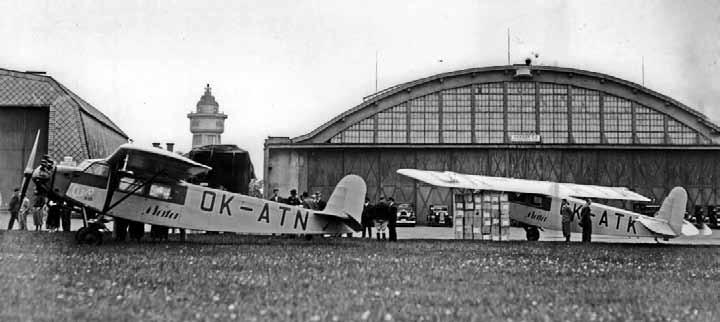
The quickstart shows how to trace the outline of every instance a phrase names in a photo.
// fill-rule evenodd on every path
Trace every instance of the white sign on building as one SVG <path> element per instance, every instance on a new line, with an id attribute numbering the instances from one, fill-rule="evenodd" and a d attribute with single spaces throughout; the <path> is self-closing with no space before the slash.
<path id="1" fill-rule="evenodd" d="M 510 137 L 510 141 L 514 143 L 540 143 L 542 137 L 538 134 L 511 134 Z"/>

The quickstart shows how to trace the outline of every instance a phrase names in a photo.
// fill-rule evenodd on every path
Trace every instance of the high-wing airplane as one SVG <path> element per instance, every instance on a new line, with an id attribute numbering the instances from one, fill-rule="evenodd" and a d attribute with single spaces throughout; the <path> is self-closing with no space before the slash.
<path id="1" fill-rule="evenodd" d="M 510 218 L 528 225 L 528 239 L 535 240 L 539 235 L 538 228 L 554 230 L 562 230 L 562 225 L 560 211 L 562 198 L 567 200 L 576 218 L 575 223 L 579 222 L 579 213 L 585 202 L 584 198 L 646 202 L 651 200 L 624 187 L 612 187 L 576 184 L 463 174 L 446 171 L 442 172 L 411 169 L 399 169 L 397 173 L 435 186 L 462 189 L 508 192 L 509 212 Z M 699 229 L 689 222 L 684 220 L 687 202 L 687 193 L 683 187 L 674 187 L 664 201 L 658 212 L 653 217 L 598 203 L 591 203 L 592 225 L 593 234 L 638 237 L 652 237 L 666 239 L 682 236 L 709 235 L 713 232 L 705 225 Z M 572 232 L 582 232 L 578 224 L 572 224 Z"/>
<path id="2" fill-rule="evenodd" d="M 174 153 L 156 148 L 144 148 L 125 143 L 107 158 L 87 160 L 75 167 L 51 164 L 47 161 L 33 171 L 32 166 L 36 148 L 34 148 L 26 169 L 22 189 L 23 195 L 31 177 L 37 188 L 51 199 L 63 200 L 108 216 L 117 217 L 148 224 L 187 229 L 246 233 L 315 234 L 342 234 L 361 230 L 360 219 L 367 187 L 361 177 L 350 174 L 339 181 L 324 210 L 311 210 L 188 183 L 186 180 L 211 168 Z M 103 238 L 96 224 L 79 231 L 78 240 L 99 243 Z"/>

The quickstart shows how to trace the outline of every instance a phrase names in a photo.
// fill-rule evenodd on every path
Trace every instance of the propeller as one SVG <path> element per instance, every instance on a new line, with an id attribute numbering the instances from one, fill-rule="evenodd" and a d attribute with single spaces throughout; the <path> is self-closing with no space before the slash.
<path id="1" fill-rule="evenodd" d="M 35 160 L 40 133 L 40 130 L 38 130 L 36 136 L 33 147 L 30 154 L 28 161 L 23 173 L 23 178 L 21 188 L 21 192 L 19 201 L 22 204 L 32 177 L 33 171 L 33 165 Z"/>

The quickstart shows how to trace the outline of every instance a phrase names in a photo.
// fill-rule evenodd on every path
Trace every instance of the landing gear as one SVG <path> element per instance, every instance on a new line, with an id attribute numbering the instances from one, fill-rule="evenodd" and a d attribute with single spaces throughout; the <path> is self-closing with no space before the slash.
<path id="1" fill-rule="evenodd" d="M 87 226 L 80 229 L 76 232 L 75 238 L 78 243 L 83 244 L 98 245 L 102 244 L 103 240 L 103 232 L 109 231 L 105 225 L 109 221 L 101 217 L 96 220 L 88 223 Z"/>
<path id="2" fill-rule="evenodd" d="M 102 238 L 102 234 L 100 230 L 92 228 L 90 226 L 79 230 L 76 234 L 76 239 L 79 243 L 83 243 L 93 245 L 98 245 L 102 244 L 103 239 Z"/>
<path id="3" fill-rule="evenodd" d="M 538 241 L 540 237 L 540 235 L 539 228 L 534 226 L 526 226 L 522 228 L 524 228 L 526 232 L 526 239 L 529 241 Z"/>

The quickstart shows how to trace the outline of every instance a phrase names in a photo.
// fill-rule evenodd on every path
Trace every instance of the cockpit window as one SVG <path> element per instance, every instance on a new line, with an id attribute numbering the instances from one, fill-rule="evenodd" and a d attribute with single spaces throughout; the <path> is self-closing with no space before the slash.
<path id="1" fill-rule="evenodd" d="M 140 194 L 142 193 L 142 189 L 138 188 L 142 183 L 137 179 L 129 177 L 122 177 L 120 180 L 118 187 L 118 190 L 131 193 L 131 192 L 135 191 L 135 193 Z"/>
<path id="2" fill-rule="evenodd" d="M 106 179 L 109 173 L 109 168 L 106 164 L 98 163 L 91 163 L 84 171 L 84 172 L 98 176 L 105 177 Z"/>
<path id="3" fill-rule="evenodd" d="M 151 197 L 152 197 L 160 199 L 167 200 L 171 199 L 171 187 L 168 185 L 163 184 L 159 183 L 154 183 L 150 186 L 149 195 Z"/>

